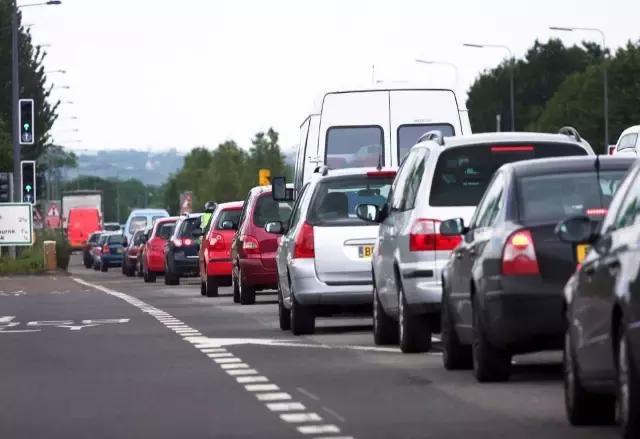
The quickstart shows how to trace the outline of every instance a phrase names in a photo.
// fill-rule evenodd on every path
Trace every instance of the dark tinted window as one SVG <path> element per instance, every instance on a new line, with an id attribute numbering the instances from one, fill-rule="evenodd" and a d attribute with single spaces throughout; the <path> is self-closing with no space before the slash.
<path id="1" fill-rule="evenodd" d="M 156 234 L 159 238 L 165 239 L 165 240 L 170 238 L 173 233 L 175 225 L 175 222 L 169 222 L 167 223 L 163 223 L 159 225 Z"/>
<path id="2" fill-rule="evenodd" d="M 109 244 L 118 244 L 122 245 L 124 242 L 124 236 L 122 235 L 111 235 L 109 238 Z"/>
<path id="3" fill-rule="evenodd" d="M 100 237 L 100 234 L 92 234 L 89 239 L 88 242 L 90 244 L 92 244 L 97 243 Z"/>
<path id="4" fill-rule="evenodd" d="M 144 236 L 144 232 L 142 231 L 138 231 L 134 234 L 133 239 L 133 245 L 138 245 L 142 244 L 142 237 Z"/>
<path id="5" fill-rule="evenodd" d="M 594 216 L 601 220 L 605 213 L 601 208 L 608 208 L 614 193 L 625 174 L 626 170 L 601 171 L 599 181 L 596 172 L 563 173 L 559 174 L 521 177 L 518 182 L 520 220 L 525 221 L 559 221 L 569 216 L 576 215 L 585 215 Z"/>
<path id="6" fill-rule="evenodd" d="M 333 169 L 360 167 L 376 166 L 380 160 L 384 165 L 384 157 L 383 148 L 384 144 L 382 127 L 376 126 L 357 126 L 355 127 L 332 127 L 327 131 L 326 146 L 326 164 Z"/>
<path id="7" fill-rule="evenodd" d="M 473 206 L 477 205 L 497 169 L 504 164 L 529 159 L 564 156 L 587 155 L 586 151 L 578 145 L 558 143 L 532 144 L 491 145 L 477 145 L 460 147 L 444 150 L 439 157 L 434 174 L 430 197 L 430 206 Z"/>
<path id="8" fill-rule="evenodd" d="M 398 159 L 400 163 L 408 153 L 410 149 L 414 146 L 422 135 L 430 131 L 440 131 L 443 136 L 451 136 L 455 135 L 453 127 L 449 124 L 419 124 L 415 125 L 403 125 L 398 128 Z"/>
<path id="9" fill-rule="evenodd" d="M 195 218 L 187 218 L 181 223 L 180 228 L 178 235 L 179 238 L 194 238 L 193 231 L 200 228 L 201 217 L 197 217 Z"/>
<path id="10" fill-rule="evenodd" d="M 101 235 L 98 242 L 100 246 L 104 245 L 107 241 L 108 237 L 108 235 Z"/>
<path id="11" fill-rule="evenodd" d="M 292 209 L 293 202 L 278 202 L 272 199 L 270 192 L 260 196 L 254 209 L 253 220 L 254 224 L 258 227 L 264 227 L 267 222 L 279 221 L 284 224 L 288 222 Z"/>
<path id="12" fill-rule="evenodd" d="M 370 178 L 364 175 L 345 178 L 327 180 L 316 187 L 310 207 L 307 219 L 311 224 L 324 226 L 337 225 L 369 224 L 359 219 L 356 215 L 356 209 L 359 204 L 374 204 L 380 207 L 386 202 L 394 177 Z"/>
<path id="13" fill-rule="evenodd" d="M 222 228 L 222 223 L 226 221 L 232 221 L 235 227 L 237 227 L 239 223 L 241 213 L 241 209 L 236 209 L 232 210 L 228 209 L 221 212 L 216 226 L 217 230 Z"/>

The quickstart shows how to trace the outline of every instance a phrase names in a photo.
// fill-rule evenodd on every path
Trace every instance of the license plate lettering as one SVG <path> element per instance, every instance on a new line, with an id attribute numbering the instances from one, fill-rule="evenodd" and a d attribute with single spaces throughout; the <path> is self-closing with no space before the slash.
<path id="1" fill-rule="evenodd" d="M 590 248 L 590 246 L 586 244 L 578 244 L 576 247 L 576 257 L 577 261 L 579 264 L 583 263 Z"/>
<path id="2" fill-rule="evenodd" d="M 372 245 L 366 245 L 364 246 L 359 246 L 358 249 L 358 257 L 361 258 L 371 258 L 373 254 L 374 246 Z"/>

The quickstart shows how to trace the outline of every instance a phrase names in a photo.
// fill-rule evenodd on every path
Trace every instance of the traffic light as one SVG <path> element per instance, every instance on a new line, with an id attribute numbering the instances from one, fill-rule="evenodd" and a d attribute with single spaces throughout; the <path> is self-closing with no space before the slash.
<path id="1" fill-rule="evenodd" d="M 271 171 L 268 169 L 259 169 L 259 185 L 262 186 L 270 185 L 271 183 Z"/>
<path id="2" fill-rule="evenodd" d="M 0 175 L 0 203 L 10 203 L 12 198 L 11 193 L 11 177 L 12 179 L 11 173 L 5 173 L 3 171 Z"/>
<path id="3" fill-rule="evenodd" d="M 34 99 L 19 99 L 19 110 L 20 143 L 22 145 L 33 145 L 35 140 L 34 131 Z"/>
<path id="4" fill-rule="evenodd" d="M 26 203 L 35 204 L 36 202 L 36 161 L 21 161 L 21 186 L 22 202 Z"/>

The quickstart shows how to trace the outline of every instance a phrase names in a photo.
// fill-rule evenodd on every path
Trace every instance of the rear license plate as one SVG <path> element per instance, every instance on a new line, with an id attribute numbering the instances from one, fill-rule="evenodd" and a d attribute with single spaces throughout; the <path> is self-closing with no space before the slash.
<path id="1" fill-rule="evenodd" d="M 576 257 L 578 264 L 582 264 L 585 259 L 590 247 L 588 244 L 578 244 L 576 247 Z"/>
<path id="2" fill-rule="evenodd" d="M 358 257 L 360 258 L 364 258 L 368 259 L 372 257 L 374 249 L 374 245 L 366 245 L 362 246 L 358 246 Z"/>

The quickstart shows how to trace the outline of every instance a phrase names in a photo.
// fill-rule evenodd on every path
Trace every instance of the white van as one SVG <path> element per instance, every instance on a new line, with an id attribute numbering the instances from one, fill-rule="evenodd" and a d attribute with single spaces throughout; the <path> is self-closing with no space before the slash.
<path id="1" fill-rule="evenodd" d="M 309 178 L 316 167 L 324 164 L 333 169 L 377 166 L 379 162 L 382 167 L 398 167 L 410 149 L 426 131 L 439 130 L 445 137 L 472 134 L 466 108 L 453 90 L 428 88 L 406 84 L 387 84 L 381 83 L 371 87 L 328 91 L 320 95 L 311 112 L 301 124 L 301 134 L 295 167 L 294 185 L 298 191 Z"/>
<path id="2" fill-rule="evenodd" d="M 640 152 L 640 125 L 636 125 L 628 128 L 623 131 L 618 140 L 615 147 L 611 152 L 611 154 L 617 154 L 632 155 L 637 156 Z"/>

